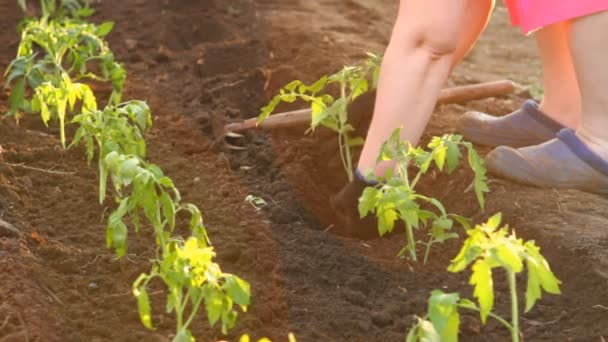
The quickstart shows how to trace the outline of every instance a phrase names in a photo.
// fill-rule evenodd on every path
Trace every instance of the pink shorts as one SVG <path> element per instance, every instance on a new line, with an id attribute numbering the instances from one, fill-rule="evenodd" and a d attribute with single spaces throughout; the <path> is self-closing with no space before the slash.
<path id="1" fill-rule="evenodd" d="M 520 26 L 522 30 L 526 34 L 545 26 L 575 18 L 607 10 L 608 10 L 608 0 L 505 0 L 511 16 L 511 21 L 514 26 Z"/>

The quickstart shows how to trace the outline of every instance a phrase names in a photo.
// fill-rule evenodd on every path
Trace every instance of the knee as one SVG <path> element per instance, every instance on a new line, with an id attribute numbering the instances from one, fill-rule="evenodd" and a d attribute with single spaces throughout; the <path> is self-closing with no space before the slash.
<path id="1" fill-rule="evenodd" d="M 404 52 L 415 51 L 419 51 L 427 54 L 429 58 L 434 60 L 453 55 L 456 51 L 458 47 L 461 33 L 461 16 L 447 16 L 424 18 L 418 18 L 413 21 L 410 15 L 408 18 L 399 18 L 396 24 L 391 38 L 390 45 Z"/>

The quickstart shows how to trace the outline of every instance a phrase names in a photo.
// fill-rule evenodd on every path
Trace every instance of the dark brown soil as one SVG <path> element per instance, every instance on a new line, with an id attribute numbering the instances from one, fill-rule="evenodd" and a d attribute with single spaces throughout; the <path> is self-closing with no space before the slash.
<path id="1" fill-rule="evenodd" d="M 322 130 L 305 137 L 302 129 L 271 133 L 248 132 L 243 153 L 224 151 L 215 139 L 222 123 L 252 117 L 278 87 L 295 77 L 308 81 L 363 57 L 363 51 L 380 51 L 386 42 L 397 1 L 211 0 L 103 0 L 94 21 L 111 20 L 117 22 L 109 41 L 129 72 L 126 98 L 149 100 L 156 124 L 149 136 L 151 158 L 173 178 L 187 200 L 201 207 L 223 270 L 240 275 L 252 284 L 253 304 L 230 335 L 225 338 L 201 316 L 193 329 L 200 341 L 232 340 L 243 333 L 283 341 L 293 331 L 300 341 L 402 341 L 414 314 L 423 315 L 430 290 L 439 289 L 470 295 L 466 274 L 454 276 L 444 271 L 459 246 L 456 241 L 435 248 L 429 265 L 423 267 L 395 257 L 404 242 L 403 234 L 364 242 L 341 238 L 333 233 L 328 198 L 346 182 L 335 159 L 335 140 Z M 87 166 L 81 150 L 61 150 L 55 129 L 46 129 L 36 117 L 27 117 L 17 126 L 10 117 L 0 121 L 0 219 L 19 228 L 21 236 L 0 228 L 0 341 L 167 341 L 175 324 L 164 312 L 164 295 L 160 286 L 153 294 L 156 331 L 146 331 L 139 323 L 130 284 L 149 267 L 148 259 L 154 254 L 152 239 L 146 234 L 130 236 L 130 257 L 117 261 L 105 247 L 104 217 L 111 208 L 97 204 L 96 168 Z M 492 178 L 486 213 L 502 211 L 507 221 L 525 238 L 535 238 L 563 284 L 563 296 L 546 296 L 522 321 L 522 330 L 528 341 L 599 341 L 608 336 L 607 198 L 574 191 L 542 190 Z M 504 8 L 497 7 L 495 19 L 478 46 L 449 81 L 459 84 L 509 77 L 528 86 L 538 81 L 538 63 L 534 59 L 533 44 L 508 27 Z M 451 176 L 433 174 L 421 184 L 420 190 L 441 200 L 451 211 L 482 220 L 486 215 L 478 210 L 473 194 L 466 191 L 472 175 L 463 168 Z M 505 114 L 517 107 L 529 94 L 522 92 L 513 96 L 439 107 L 425 137 L 453 131 L 455 119 L 467 108 Z M 15 53 L 18 37 L 14 29 L 20 15 L 14 0 L 1 0 L 0 5 L 0 63 L 3 70 Z M 504 341 L 509 335 L 493 322 L 482 328 L 476 316 L 464 316 L 462 341 Z M 499 273 L 496 281 L 498 313 L 508 315 L 506 284 Z M 264 198 L 268 205 L 259 212 L 244 200 L 250 194 Z M 1 93 L 0 111 L 6 112 L 7 96 Z M 26 167 L 65 172 L 41 172 Z"/>

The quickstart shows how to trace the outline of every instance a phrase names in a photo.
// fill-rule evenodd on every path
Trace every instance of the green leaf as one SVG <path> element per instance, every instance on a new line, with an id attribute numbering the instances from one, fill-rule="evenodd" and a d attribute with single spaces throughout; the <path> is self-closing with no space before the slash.
<path id="1" fill-rule="evenodd" d="M 473 147 L 469 145 L 468 147 L 468 154 L 469 164 L 475 173 L 474 182 L 473 182 L 476 195 L 479 204 L 482 210 L 485 208 L 485 202 L 484 193 L 489 192 L 489 188 L 487 182 L 486 171 L 487 173 L 483 159 L 479 156 Z"/>
<path id="2" fill-rule="evenodd" d="M 378 203 L 379 196 L 381 195 L 379 190 L 373 187 L 368 187 L 364 189 L 364 191 L 359 199 L 358 210 L 361 218 L 366 217 L 370 212 L 374 212 L 376 207 Z"/>
<path id="3" fill-rule="evenodd" d="M 458 215 L 454 214 L 450 214 L 450 217 L 454 219 L 457 222 L 466 230 L 470 230 L 471 228 L 471 220 L 468 218 Z"/>
<path id="4" fill-rule="evenodd" d="M 309 90 L 313 93 L 317 93 L 323 89 L 327 83 L 328 79 L 328 76 L 325 75 L 311 85 L 309 88 Z"/>
<path id="5" fill-rule="evenodd" d="M 540 249 L 535 245 L 533 241 L 528 241 L 524 246 L 528 256 L 526 259 L 526 264 L 528 271 L 528 277 L 526 293 L 526 312 L 533 308 L 537 300 L 541 298 L 542 294 L 541 289 L 543 289 L 547 292 L 553 294 L 560 294 L 561 292 L 559 286 L 561 282 L 554 275 L 545 259 L 540 253 Z"/>
<path id="6" fill-rule="evenodd" d="M 445 142 L 445 143 L 447 147 L 446 156 L 447 162 L 448 172 L 451 173 L 457 168 L 458 164 L 461 154 L 457 144 L 456 144 L 452 141 L 449 140 Z"/>
<path id="7" fill-rule="evenodd" d="M 95 10 L 89 7 L 84 7 L 86 8 L 81 8 L 76 11 L 75 14 L 76 17 L 83 18 L 89 17 L 95 13 Z"/>
<path id="8" fill-rule="evenodd" d="M 319 125 L 330 116 L 330 112 L 328 110 L 324 105 L 317 102 L 313 102 L 311 105 L 312 114 L 311 118 L 311 122 L 310 127 L 315 128 Z"/>
<path id="9" fill-rule="evenodd" d="M 25 78 L 19 78 L 15 83 L 11 91 L 9 98 L 10 108 L 10 112 L 14 115 L 18 113 L 20 108 L 23 106 L 25 93 Z"/>
<path id="10" fill-rule="evenodd" d="M 135 289 L 134 293 L 137 299 L 137 303 L 140 319 L 142 323 L 146 328 L 150 329 L 154 329 L 152 322 L 150 301 L 148 293 L 146 289 L 142 287 Z"/>
<path id="11" fill-rule="evenodd" d="M 518 252 L 519 246 L 517 246 L 503 244 L 494 247 L 495 255 L 497 259 L 504 268 L 511 272 L 518 273 L 523 270 L 523 264 L 522 259 Z"/>
<path id="12" fill-rule="evenodd" d="M 459 295 L 455 293 L 446 294 L 441 291 L 436 290 L 433 291 L 429 300 L 429 305 L 428 312 L 429 318 L 432 323 L 442 342 L 454 342 L 458 341 L 458 334 L 460 322 L 460 316 L 458 310 L 457 304 L 459 301 Z"/>
<path id="13" fill-rule="evenodd" d="M 209 324 L 214 327 L 215 324 L 221 317 L 223 309 L 223 298 L 222 293 L 214 289 L 209 289 L 205 295 L 205 306 L 207 313 Z"/>
<path id="14" fill-rule="evenodd" d="M 395 210 L 393 209 L 381 208 L 376 211 L 378 218 L 378 227 L 380 236 L 383 236 L 393 230 L 396 219 L 397 220 L 398 216 Z"/>
<path id="15" fill-rule="evenodd" d="M 110 33 L 112 30 L 114 26 L 114 22 L 103 22 L 97 29 L 97 35 L 101 37 L 102 37 Z"/>
<path id="16" fill-rule="evenodd" d="M 165 191 L 161 191 L 161 196 L 160 194 L 159 200 L 162 206 L 163 214 L 165 219 L 169 225 L 172 231 L 175 227 L 175 218 L 176 206 L 171 197 Z"/>
<path id="17" fill-rule="evenodd" d="M 438 147 L 433 151 L 433 156 L 435 163 L 440 171 L 443 171 L 444 165 L 446 160 L 447 152 L 447 147 L 442 145 Z"/>
<path id="18" fill-rule="evenodd" d="M 245 307 L 250 304 L 250 285 L 246 282 L 238 277 L 233 275 L 227 275 L 226 278 L 226 282 L 224 286 L 226 289 L 228 295 L 232 298 L 235 303 Z"/>
<path id="19" fill-rule="evenodd" d="M 469 284 L 474 285 L 474 296 L 478 301 L 480 305 L 480 315 L 483 323 L 485 324 L 488 316 L 492 309 L 494 304 L 493 281 L 491 268 L 485 260 L 482 259 L 475 262 L 472 267 L 472 273 Z"/>
<path id="20" fill-rule="evenodd" d="M 409 225 L 414 228 L 418 229 L 419 227 L 419 221 L 418 210 L 416 209 L 408 209 L 410 210 L 406 210 L 400 211 L 401 218 Z"/>
<path id="21" fill-rule="evenodd" d="M 497 213 L 490 218 L 485 225 L 493 231 L 497 229 L 498 229 L 499 226 L 502 220 L 502 215 L 501 213 Z"/>

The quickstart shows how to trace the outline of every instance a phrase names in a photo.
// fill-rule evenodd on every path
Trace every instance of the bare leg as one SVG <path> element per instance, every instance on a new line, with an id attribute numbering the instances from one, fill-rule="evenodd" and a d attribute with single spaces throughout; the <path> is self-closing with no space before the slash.
<path id="1" fill-rule="evenodd" d="M 579 126 L 581 109 L 581 101 L 579 89 L 569 44 L 569 38 L 571 26 L 569 22 L 562 22 L 543 28 L 536 33 L 536 39 L 539 50 L 543 68 L 543 79 L 544 97 L 540 104 L 540 110 L 556 121 L 565 126 L 574 129 Z"/>
<path id="2" fill-rule="evenodd" d="M 454 63 L 458 62 L 470 49 L 485 26 L 493 5 L 493 0 L 401 0 L 397 22 L 394 27 L 390 42 L 384 57 L 373 118 L 359 162 L 358 169 L 363 172 L 373 170 L 376 175 L 381 176 L 393 165 L 387 164 L 375 165 L 382 144 L 396 128 L 402 127 L 401 138 L 413 144 L 417 144 L 429 120 L 441 89 Z"/>
<path id="3" fill-rule="evenodd" d="M 542 28 L 536 34 L 536 40 L 542 62 L 544 95 L 540 106 L 533 101 L 526 101 L 521 108 L 506 116 L 498 117 L 481 112 L 471 111 L 460 117 L 458 131 L 464 135 L 466 139 L 479 145 L 520 147 L 533 146 L 553 139 L 556 133 L 565 127 L 573 129 L 579 126 L 581 115 L 581 98 L 578 83 L 570 49 L 570 36 L 571 24 L 567 21 Z"/>
<path id="4" fill-rule="evenodd" d="M 486 156 L 487 168 L 494 173 L 522 183 L 538 185 L 543 187 L 576 189 L 604 194 L 608 194 L 608 96 L 605 91 L 608 87 L 608 70 L 606 66 L 608 54 L 602 47 L 608 42 L 608 11 L 573 20 L 571 24 L 570 43 L 574 67 L 580 89 L 582 113 L 580 119 L 580 123 L 576 132 L 566 129 L 557 133 L 556 138 L 541 144 L 517 149 L 502 146 L 495 149 Z"/>
<path id="5" fill-rule="evenodd" d="M 582 117 L 577 132 L 579 136 L 590 148 L 604 159 L 608 159 L 608 54 L 604 48 L 608 41 L 608 11 L 574 20 L 572 24 L 571 37 L 571 46 L 574 63 L 582 98 Z"/>

